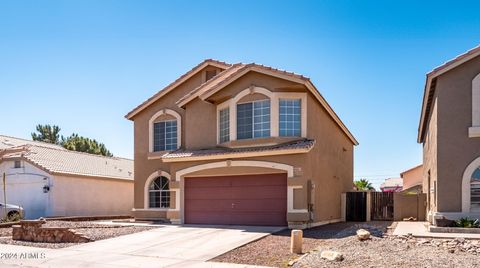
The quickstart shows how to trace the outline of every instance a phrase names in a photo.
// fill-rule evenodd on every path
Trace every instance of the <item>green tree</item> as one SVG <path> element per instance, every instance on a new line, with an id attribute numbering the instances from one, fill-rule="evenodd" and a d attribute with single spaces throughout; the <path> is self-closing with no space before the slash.
<path id="1" fill-rule="evenodd" d="M 60 145 L 69 150 L 88 153 L 93 154 L 107 156 L 113 156 L 113 154 L 108 150 L 104 144 L 99 142 L 94 139 L 86 138 L 74 133 L 68 137 L 60 136 L 60 132 L 61 128 L 55 125 L 42 125 L 40 124 L 35 127 L 37 132 L 31 133 L 33 141 L 38 141 L 50 143 Z"/>
<path id="2" fill-rule="evenodd" d="M 371 183 L 368 180 L 364 179 L 359 179 L 361 180 L 354 181 L 355 187 L 356 185 L 357 190 L 362 191 L 371 190 L 375 190 Z"/>
<path id="3" fill-rule="evenodd" d="M 61 139 L 59 133 L 61 129 L 58 126 L 54 125 L 53 126 L 49 125 L 42 125 L 40 124 L 36 126 L 36 131 L 38 131 L 31 134 L 32 138 L 34 141 L 38 141 L 60 145 L 61 143 Z"/>
<path id="4" fill-rule="evenodd" d="M 70 136 L 66 138 L 62 138 L 62 146 L 67 149 L 70 150 L 106 156 L 113 156 L 113 154 L 108 150 L 104 144 L 99 142 L 94 139 L 86 138 L 74 133 Z"/>

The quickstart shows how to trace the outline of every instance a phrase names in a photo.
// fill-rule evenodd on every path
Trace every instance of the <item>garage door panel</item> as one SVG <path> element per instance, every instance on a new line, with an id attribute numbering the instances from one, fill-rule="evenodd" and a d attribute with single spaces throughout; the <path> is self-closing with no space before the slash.
<path id="1" fill-rule="evenodd" d="M 185 223 L 196 224 L 223 224 L 246 225 L 267 225 L 284 226 L 288 223 L 286 222 L 287 206 L 287 178 L 286 174 L 264 174 L 260 175 L 225 176 L 185 178 Z"/>
<path id="2" fill-rule="evenodd" d="M 279 199 L 283 198 L 286 199 L 287 195 L 286 186 L 258 186 L 256 187 L 250 186 L 246 187 L 232 187 L 231 192 L 233 198 L 238 199 L 264 199 L 275 198 Z"/>
<path id="3" fill-rule="evenodd" d="M 227 187 L 223 187 L 201 188 L 190 188 L 189 186 L 185 192 L 185 199 L 191 199 L 195 200 L 204 199 L 215 199 L 219 200 L 230 199 L 232 195 L 231 190 L 231 189 Z"/>
<path id="4" fill-rule="evenodd" d="M 230 211 L 232 208 L 232 204 L 231 200 L 195 200 L 195 202 L 190 202 L 188 203 L 188 207 L 189 211 L 220 211 L 218 210 L 225 211 Z"/>
<path id="5" fill-rule="evenodd" d="M 185 222 L 188 224 L 216 224 L 227 225 L 231 224 L 231 218 L 228 213 L 224 212 L 200 211 L 189 211 L 189 212 L 185 217 Z"/>
<path id="6" fill-rule="evenodd" d="M 231 185 L 235 187 L 236 186 L 260 186 L 281 185 L 287 185 L 287 181 L 285 180 L 277 179 L 280 177 L 285 174 L 264 174 L 262 175 L 254 175 L 236 176 L 232 177 Z"/>
<path id="7" fill-rule="evenodd" d="M 284 212 L 284 199 L 257 199 L 253 200 L 233 200 L 234 207 L 235 211 L 239 211 L 243 212 L 247 211 L 268 212 Z"/>
<path id="8" fill-rule="evenodd" d="M 189 188 L 191 187 L 198 188 L 222 187 L 227 187 L 231 185 L 231 184 L 230 180 L 221 180 L 217 179 L 220 177 L 202 177 L 198 178 L 189 178 L 189 179 L 185 181 L 185 186 Z"/>

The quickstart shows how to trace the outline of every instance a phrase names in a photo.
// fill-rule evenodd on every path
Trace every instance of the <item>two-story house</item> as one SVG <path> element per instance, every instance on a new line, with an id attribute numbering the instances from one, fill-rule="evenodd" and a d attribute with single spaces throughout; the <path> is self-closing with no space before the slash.
<path id="1" fill-rule="evenodd" d="M 418 142 L 423 144 L 423 192 L 427 194 L 427 214 L 429 221 L 434 223 L 439 218 L 457 219 L 461 217 L 480 218 L 480 212 L 480 74 L 480 47 L 477 47 L 436 68 L 427 75 L 418 134 Z"/>
<path id="2" fill-rule="evenodd" d="M 354 146 L 358 144 L 353 136 L 307 77 L 257 64 L 230 64 L 213 60 L 205 60 L 127 114 L 126 118 L 134 122 L 134 152 L 135 189 L 134 216 L 138 219 L 164 219 L 174 223 L 193 224 L 269 225 L 308 227 L 341 220 L 341 193 L 352 189 Z"/>

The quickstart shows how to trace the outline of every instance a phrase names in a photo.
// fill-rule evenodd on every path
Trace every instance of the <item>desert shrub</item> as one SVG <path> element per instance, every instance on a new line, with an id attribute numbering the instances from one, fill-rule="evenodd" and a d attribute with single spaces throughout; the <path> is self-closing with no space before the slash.
<path id="1" fill-rule="evenodd" d="M 471 219 L 467 217 L 462 217 L 464 218 L 461 218 L 455 222 L 456 227 L 469 228 L 480 228 L 480 223 L 478 219 Z"/>

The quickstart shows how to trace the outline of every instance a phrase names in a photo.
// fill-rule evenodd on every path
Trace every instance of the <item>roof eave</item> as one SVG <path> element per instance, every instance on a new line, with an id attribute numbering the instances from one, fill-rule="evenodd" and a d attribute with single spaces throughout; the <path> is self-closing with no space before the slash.
<path id="1" fill-rule="evenodd" d="M 310 152 L 313 146 L 309 148 L 299 149 L 291 149 L 279 150 L 260 152 L 251 152 L 231 153 L 216 155 L 197 156 L 191 157 L 185 157 L 171 158 L 159 157 L 162 161 L 167 163 L 174 162 L 187 162 L 196 161 L 211 160 L 230 159 L 245 158 L 256 157 L 269 156 L 280 155 L 299 154 L 306 153 Z"/>
<path id="2" fill-rule="evenodd" d="M 427 77 L 425 86 L 420 119 L 418 131 L 417 142 L 422 144 L 424 141 L 425 128 L 424 123 L 428 115 L 425 114 L 427 108 L 428 96 L 430 92 L 431 87 L 431 83 L 433 79 L 463 64 L 480 55 L 480 45 L 458 56 L 435 68 L 427 74 Z"/>
<path id="3" fill-rule="evenodd" d="M 150 98 L 135 108 L 124 116 L 127 120 L 133 120 L 133 117 L 161 98 L 165 95 L 196 74 L 203 69 L 208 66 L 212 66 L 225 69 L 232 65 L 230 64 L 224 63 L 216 61 L 210 59 L 204 61 L 189 71 L 184 74 L 182 78 L 173 82 L 162 89 L 155 94 Z"/>

